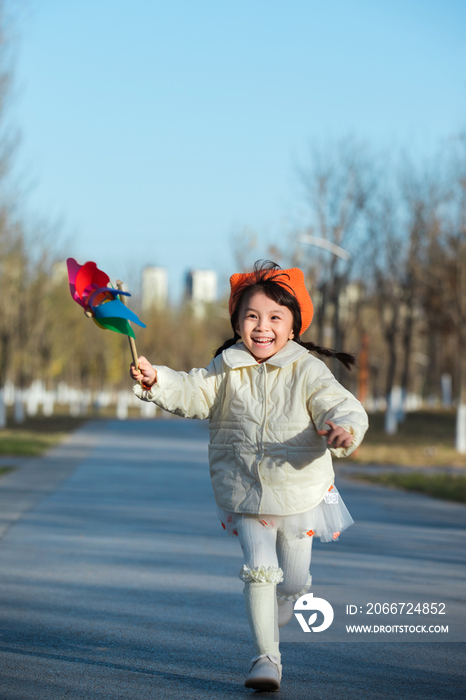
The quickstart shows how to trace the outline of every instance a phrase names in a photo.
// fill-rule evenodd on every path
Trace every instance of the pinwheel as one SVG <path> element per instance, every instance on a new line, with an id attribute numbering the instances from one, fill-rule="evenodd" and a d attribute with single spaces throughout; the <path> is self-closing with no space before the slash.
<path id="1" fill-rule="evenodd" d="M 93 319 L 98 326 L 128 336 L 134 363 L 137 369 L 137 355 L 134 332 L 131 326 L 130 321 L 142 327 L 147 327 L 139 319 L 125 304 L 121 299 L 131 295 L 121 289 L 122 283 L 118 281 L 116 289 L 109 285 L 110 280 L 107 274 L 97 268 L 96 263 L 90 261 L 81 266 L 74 258 L 67 258 L 69 285 L 72 298 L 84 309 L 85 315 Z"/>

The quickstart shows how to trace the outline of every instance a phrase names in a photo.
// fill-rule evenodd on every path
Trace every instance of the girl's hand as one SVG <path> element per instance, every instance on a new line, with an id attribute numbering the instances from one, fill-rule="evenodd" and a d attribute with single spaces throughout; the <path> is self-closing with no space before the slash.
<path id="1" fill-rule="evenodd" d="M 353 435 L 341 427 L 336 425 L 333 421 L 327 421 L 325 422 L 331 426 L 331 428 L 327 430 L 317 430 L 318 434 L 324 436 L 324 435 L 328 437 L 328 444 L 332 443 L 332 447 L 346 447 L 350 446 L 353 442 Z"/>
<path id="2" fill-rule="evenodd" d="M 139 367 L 137 371 L 134 364 L 135 363 L 131 363 L 130 370 L 130 376 L 136 381 L 142 381 L 144 385 L 150 388 L 157 380 L 157 375 L 156 371 L 145 357 L 141 356 L 138 359 L 138 365 Z"/>

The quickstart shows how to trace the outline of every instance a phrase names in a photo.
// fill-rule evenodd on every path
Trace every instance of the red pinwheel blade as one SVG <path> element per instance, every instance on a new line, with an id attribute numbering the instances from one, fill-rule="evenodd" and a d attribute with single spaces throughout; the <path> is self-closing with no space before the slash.
<path id="1" fill-rule="evenodd" d="M 68 258 L 67 261 L 68 275 L 70 291 L 72 297 L 74 301 L 75 301 L 85 309 L 86 309 L 86 305 L 84 301 L 80 299 L 76 291 L 75 283 L 77 275 L 81 267 L 74 258 Z"/>
<path id="2" fill-rule="evenodd" d="M 67 260 L 68 276 L 70 285 L 72 284 L 74 287 L 77 274 L 81 267 L 74 258 L 68 258 Z"/>
<path id="3" fill-rule="evenodd" d="M 110 280 L 107 274 L 98 269 L 96 263 L 89 261 L 84 264 L 78 272 L 76 276 L 75 285 L 76 291 L 79 297 L 82 298 L 84 292 L 91 284 L 95 284 L 98 287 L 107 287 Z"/>

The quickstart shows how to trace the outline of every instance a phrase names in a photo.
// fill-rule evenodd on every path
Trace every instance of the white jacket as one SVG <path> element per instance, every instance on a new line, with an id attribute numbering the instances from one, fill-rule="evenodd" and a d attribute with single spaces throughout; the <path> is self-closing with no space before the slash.
<path id="1" fill-rule="evenodd" d="M 285 515 L 303 512 L 319 504 L 334 481 L 331 453 L 338 457 L 344 457 L 352 453 L 361 442 L 368 427 L 368 417 L 361 403 L 337 381 L 324 363 L 294 341 L 288 341 L 285 347 L 260 365 L 241 342 L 234 345 L 212 360 L 206 369 L 193 369 L 188 373 L 175 371 L 167 367 L 153 365 L 157 371 L 157 383 L 148 391 L 136 383 L 132 390 L 140 399 L 153 402 L 165 410 L 187 418 L 210 419 L 210 439 L 209 452 L 210 472 L 215 499 L 219 507 L 235 512 Z M 347 448 L 327 448 L 326 436 L 318 436 L 317 430 L 330 429 L 325 420 L 331 420 L 353 434 L 353 443 Z"/>

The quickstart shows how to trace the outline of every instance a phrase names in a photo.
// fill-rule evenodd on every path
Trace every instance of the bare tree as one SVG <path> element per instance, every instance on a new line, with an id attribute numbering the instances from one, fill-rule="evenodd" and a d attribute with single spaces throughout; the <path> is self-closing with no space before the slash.
<path id="1" fill-rule="evenodd" d="M 318 290 L 316 310 L 317 344 L 324 345 L 324 331 L 330 305 L 332 309 L 333 343 L 336 349 L 341 350 L 344 343 L 345 328 L 340 317 L 340 301 L 351 275 L 357 268 L 360 249 L 363 243 L 364 214 L 375 187 L 375 175 L 373 162 L 365 147 L 349 138 L 330 147 L 313 150 L 311 166 L 298 169 L 310 212 L 310 222 L 305 231 L 306 236 L 300 236 L 303 243 L 310 243 L 313 247 L 302 257 L 309 276 Z M 341 365 L 337 360 L 332 368 L 337 378 L 341 378 Z"/>
<path id="2" fill-rule="evenodd" d="M 463 137 L 457 144 L 449 173 L 448 184 L 448 192 L 431 221 L 423 262 L 423 280 L 428 309 L 435 315 L 437 327 L 442 326 L 445 330 L 445 334 L 452 333 L 456 342 L 456 374 L 458 403 L 456 445 L 459 452 L 466 453 L 466 354 L 464 350 L 466 346 L 466 141 Z"/>
<path id="3" fill-rule="evenodd" d="M 400 229 L 405 243 L 401 246 L 402 256 L 400 273 L 402 282 L 401 317 L 401 362 L 402 366 L 401 381 L 401 409 L 398 416 L 404 419 L 405 401 L 411 384 L 412 352 L 417 323 L 421 315 L 422 283 L 423 275 L 422 252 L 429 238 L 429 233 L 436 221 L 438 208 L 442 200 L 442 193 L 436 178 L 425 167 L 421 170 L 415 167 L 405 159 L 403 167 L 398 179 L 398 188 L 400 204 Z"/>

